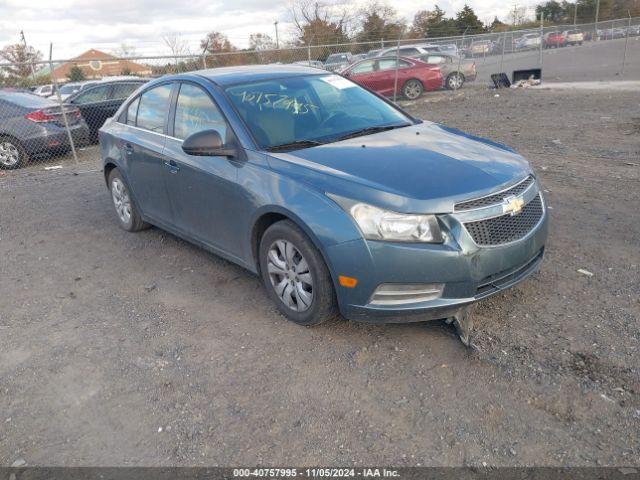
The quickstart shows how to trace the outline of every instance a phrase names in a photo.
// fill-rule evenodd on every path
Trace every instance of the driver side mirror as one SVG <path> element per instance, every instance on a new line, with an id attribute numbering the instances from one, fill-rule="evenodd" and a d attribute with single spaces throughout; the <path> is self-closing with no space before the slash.
<path id="1" fill-rule="evenodd" d="M 186 154 L 196 156 L 218 156 L 235 157 L 237 153 L 236 149 L 232 147 L 230 148 L 225 146 L 220 134 L 217 130 L 211 129 L 195 133 L 185 139 L 182 145 L 182 149 Z"/>

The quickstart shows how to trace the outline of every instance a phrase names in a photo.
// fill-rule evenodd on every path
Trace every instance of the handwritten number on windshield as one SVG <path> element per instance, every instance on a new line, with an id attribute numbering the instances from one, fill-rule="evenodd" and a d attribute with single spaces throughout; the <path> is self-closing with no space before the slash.
<path id="1" fill-rule="evenodd" d="M 300 101 L 296 98 L 288 95 L 269 93 L 244 91 L 237 94 L 241 98 L 242 102 L 257 107 L 261 111 L 268 108 L 287 111 L 294 115 L 304 115 L 310 113 L 313 109 L 317 109 L 318 107 L 308 102 Z"/>

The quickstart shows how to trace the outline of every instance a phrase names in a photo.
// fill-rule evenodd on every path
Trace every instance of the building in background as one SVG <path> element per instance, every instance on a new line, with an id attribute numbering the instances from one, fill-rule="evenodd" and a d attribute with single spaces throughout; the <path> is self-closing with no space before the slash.
<path id="1" fill-rule="evenodd" d="M 119 59 L 112 55 L 93 49 L 91 49 L 74 58 L 67 62 L 61 64 L 53 69 L 53 76 L 58 82 L 66 82 L 71 69 L 74 65 L 80 68 L 87 79 L 98 79 L 111 76 L 130 75 L 142 76 L 151 75 L 151 68 L 147 66 L 124 59 Z"/>

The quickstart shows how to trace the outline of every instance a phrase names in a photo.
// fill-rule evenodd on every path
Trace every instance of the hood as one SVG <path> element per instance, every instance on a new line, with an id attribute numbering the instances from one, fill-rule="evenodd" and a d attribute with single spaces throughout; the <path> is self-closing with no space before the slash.
<path id="1" fill-rule="evenodd" d="M 505 146 L 437 124 L 426 122 L 420 124 L 287 153 L 269 153 L 269 161 L 272 168 L 322 191 L 402 212 L 415 211 L 441 213 L 453 211 L 453 203 L 497 191 L 527 176 L 531 171 L 528 162 L 521 156 Z"/>

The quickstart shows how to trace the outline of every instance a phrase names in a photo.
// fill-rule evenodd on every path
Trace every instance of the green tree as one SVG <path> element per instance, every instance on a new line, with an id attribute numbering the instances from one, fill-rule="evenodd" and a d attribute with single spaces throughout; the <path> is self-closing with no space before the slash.
<path id="1" fill-rule="evenodd" d="M 437 4 L 432 11 L 423 10 L 419 11 L 415 14 L 411 30 L 411 35 L 416 38 L 436 37 L 458 35 L 458 30 L 454 20 L 445 18 L 445 12 Z"/>
<path id="2" fill-rule="evenodd" d="M 82 69 L 76 65 L 74 64 L 70 69 L 68 74 L 67 77 L 69 81 L 74 82 L 82 81 L 86 79 L 85 75 Z"/>
<path id="3" fill-rule="evenodd" d="M 540 17 L 541 14 L 544 14 L 544 19 L 554 23 L 562 23 L 566 21 L 568 17 L 568 13 L 565 8 L 569 6 L 565 1 L 566 7 L 555 0 L 550 0 L 545 3 L 537 5 L 536 8 L 536 17 Z"/>
<path id="4" fill-rule="evenodd" d="M 483 23 L 481 22 L 472 8 L 465 4 L 462 10 L 457 13 L 455 20 L 456 25 L 460 33 L 475 34 L 484 33 L 486 30 Z"/>
<path id="5" fill-rule="evenodd" d="M 406 24 L 397 18 L 397 12 L 391 7 L 385 4 L 381 4 L 375 1 L 359 11 L 360 22 L 360 26 L 355 37 L 356 42 L 379 41 L 385 39 L 396 39 L 400 37 L 404 30 Z"/>

